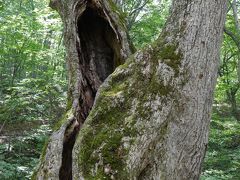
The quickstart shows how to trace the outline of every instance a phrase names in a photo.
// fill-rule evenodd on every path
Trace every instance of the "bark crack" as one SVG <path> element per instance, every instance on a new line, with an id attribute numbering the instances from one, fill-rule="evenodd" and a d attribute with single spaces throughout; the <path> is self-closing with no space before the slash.
<path id="1" fill-rule="evenodd" d="M 87 4 L 85 11 L 79 17 L 77 21 L 77 30 L 78 40 L 76 46 L 78 54 L 79 62 L 78 61 L 81 74 L 81 81 L 78 85 L 79 93 L 78 105 L 74 115 L 75 116 L 67 127 L 65 131 L 64 138 L 62 156 L 62 162 L 61 167 L 59 173 L 59 180 L 72 180 L 72 150 L 75 143 L 76 138 L 79 131 L 87 117 L 93 105 L 96 94 L 99 87 L 104 81 L 115 69 L 122 61 L 120 55 L 120 47 L 118 37 L 109 20 L 105 13 L 99 9 L 94 9 L 92 4 Z"/>

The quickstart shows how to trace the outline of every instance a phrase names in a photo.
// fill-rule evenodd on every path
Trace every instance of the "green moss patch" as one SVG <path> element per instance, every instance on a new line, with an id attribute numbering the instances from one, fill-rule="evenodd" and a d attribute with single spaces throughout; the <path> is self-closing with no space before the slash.
<path id="1" fill-rule="evenodd" d="M 90 179 L 94 177 L 103 178 L 110 178 L 110 174 L 106 174 L 104 171 L 104 166 L 109 166 L 111 169 L 111 174 L 114 174 L 114 177 L 121 177 L 122 175 L 117 173 L 122 171 L 123 166 L 124 168 L 124 163 L 123 158 L 126 153 L 122 146 L 122 139 L 125 135 L 126 132 L 122 130 L 123 128 L 123 121 L 115 121 L 120 117 L 124 118 L 124 112 L 121 112 L 119 108 L 110 110 L 112 111 L 105 115 L 103 110 L 100 111 L 104 113 L 98 113 L 98 116 L 94 118 L 90 125 L 94 127 L 94 131 L 89 131 L 84 135 L 83 140 L 84 147 L 82 147 L 79 153 L 79 158 L 80 166 L 83 170 L 84 174 L 87 179 Z M 92 174 L 91 169 L 95 169 L 96 162 L 100 164 L 96 172 L 96 174 Z M 102 157 L 102 163 L 100 161 Z"/>
<path id="2" fill-rule="evenodd" d="M 158 58 L 162 59 L 161 60 L 175 71 L 177 77 L 179 74 L 179 68 L 181 64 L 181 59 L 182 61 L 183 56 L 181 52 L 177 52 L 178 50 L 177 51 L 178 46 L 176 45 L 167 45 L 163 46 L 161 50 L 158 54 Z"/>

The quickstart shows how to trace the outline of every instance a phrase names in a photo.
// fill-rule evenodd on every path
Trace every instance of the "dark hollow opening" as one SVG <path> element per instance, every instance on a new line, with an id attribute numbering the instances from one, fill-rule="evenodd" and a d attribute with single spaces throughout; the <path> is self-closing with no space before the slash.
<path id="1" fill-rule="evenodd" d="M 81 47 L 81 51 L 84 55 L 82 63 L 90 68 L 95 70 L 97 75 L 102 83 L 108 76 L 108 75 L 112 73 L 114 69 L 114 52 L 112 46 L 111 38 L 115 36 L 113 31 L 110 26 L 108 22 L 98 15 L 96 11 L 88 7 L 80 19 L 78 23 L 78 30 L 80 39 Z M 93 81 L 95 79 L 90 79 Z"/>
<path id="2" fill-rule="evenodd" d="M 80 124 L 83 124 L 89 113 L 93 105 L 96 93 L 99 87 L 102 83 L 114 70 L 120 63 L 119 56 L 120 49 L 118 46 L 118 42 L 115 34 L 108 22 L 101 16 L 99 14 L 98 10 L 87 7 L 83 14 L 79 19 L 77 23 L 78 31 L 80 42 L 81 43 L 77 42 L 77 47 L 79 58 L 79 62 L 83 79 L 81 86 L 81 90 L 79 102 L 80 108 L 78 121 L 79 119 Z"/>
<path id="3" fill-rule="evenodd" d="M 96 93 L 99 87 L 102 83 L 114 70 L 121 62 L 119 54 L 120 50 L 118 41 L 115 34 L 113 30 L 109 24 L 104 18 L 100 16 L 98 11 L 87 6 L 87 8 L 78 20 L 77 25 L 78 29 L 78 34 L 80 41 L 76 45 L 78 53 L 80 69 L 82 76 L 83 81 L 80 87 L 79 109 L 78 112 L 77 119 L 81 127 L 88 115 L 93 105 Z M 68 139 L 67 137 L 68 141 L 64 141 L 63 147 L 62 158 L 62 165 L 60 169 L 59 176 L 60 180 L 72 180 L 72 151 L 78 131 L 74 131 Z"/>

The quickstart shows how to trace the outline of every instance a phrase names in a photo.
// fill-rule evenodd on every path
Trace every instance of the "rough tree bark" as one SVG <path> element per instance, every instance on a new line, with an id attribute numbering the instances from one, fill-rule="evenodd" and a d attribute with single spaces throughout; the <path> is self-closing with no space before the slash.
<path id="1" fill-rule="evenodd" d="M 101 1 L 95 0 L 55 0 L 50 4 L 61 14 L 65 27 L 65 43 L 67 50 L 67 59 L 69 70 L 69 111 L 57 130 L 53 133 L 42 157 L 41 163 L 37 172 L 33 178 L 38 179 L 195 179 L 199 179 L 200 170 L 207 144 L 211 108 L 219 61 L 219 51 L 222 38 L 226 7 L 226 0 L 211 1 L 207 0 L 174 0 L 172 5 L 171 14 L 161 34 L 156 42 L 131 56 L 127 59 L 126 63 L 120 66 L 114 71 L 115 67 L 122 63 L 131 53 L 124 28 L 110 1 L 106 0 Z M 98 89 L 103 80 L 102 86 Z"/>

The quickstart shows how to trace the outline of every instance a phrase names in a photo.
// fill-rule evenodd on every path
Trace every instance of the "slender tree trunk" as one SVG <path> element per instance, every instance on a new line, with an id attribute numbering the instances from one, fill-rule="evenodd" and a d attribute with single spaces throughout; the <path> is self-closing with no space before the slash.
<path id="1" fill-rule="evenodd" d="M 81 0 L 63 1 L 55 1 L 51 3 L 60 13 L 65 24 L 65 43 L 67 50 L 67 58 L 69 74 L 69 111 L 61 125 L 51 137 L 45 152 L 42 157 L 41 164 L 35 178 L 40 179 L 152 179 L 199 179 L 201 166 L 206 149 L 214 87 L 216 82 L 220 48 L 226 11 L 226 0 L 211 1 L 207 0 L 174 0 L 170 16 L 162 33 L 156 42 L 130 57 L 125 64 L 114 70 L 130 53 L 127 37 L 120 20 L 111 10 L 108 1 L 85 1 Z M 99 90 L 98 86 L 107 78 Z M 79 134 L 76 134 L 81 127 Z"/>

